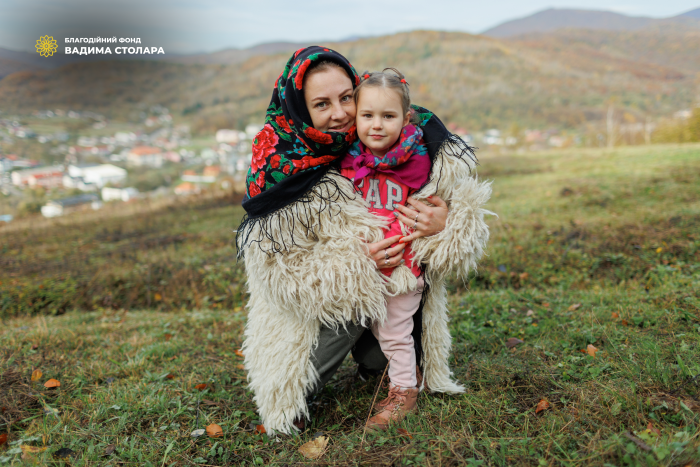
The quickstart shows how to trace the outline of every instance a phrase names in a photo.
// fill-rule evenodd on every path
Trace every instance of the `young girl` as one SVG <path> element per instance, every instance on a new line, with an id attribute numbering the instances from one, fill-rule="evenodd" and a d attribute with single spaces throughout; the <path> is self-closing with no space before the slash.
<path id="1" fill-rule="evenodd" d="M 407 198 L 427 182 L 431 168 L 431 162 L 426 148 L 421 139 L 424 134 L 421 129 L 411 124 L 411 110 L 408 84 L 402 74 L 393 68 L 387 68 L 383 72 L 365 73 L 353 96 L 357 107 L 356 124 L 359 141 L 352 145 L 347 155 L 341 162 L 341 173 L 352 180 L 370 206 L 372 212 L 391 221 L 385 233 L 385 238 L 406 234 L 395 215 L 395 205 L 405 205 Z M 419 308 L 424 284 L 419 264 L 413 264 L 410 243 L 404 248 L 403 265 L 393 269 L 381 269 L 382 274 L 389 277 L 395 296 L 387 296 L 387 320 L 383 323 L 374 323 L 372 330 L 389 362 L 389 396 L 379 404 L 380 412 L 368 421 L 368 429 L 385 429 L 391 421 L 400 421 L 408 412 L 415 410 L 419 386 L 413 336 L 413 316 Z M 420 213 L 413 221 L 418 224 Z M 395 74 L 385 72 L 391 69 Z"/>

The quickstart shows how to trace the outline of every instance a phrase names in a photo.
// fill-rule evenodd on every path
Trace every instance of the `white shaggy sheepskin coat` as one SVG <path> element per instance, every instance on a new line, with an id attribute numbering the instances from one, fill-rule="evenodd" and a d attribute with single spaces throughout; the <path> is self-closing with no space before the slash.
<path id="1" fill-rule="evenodd" d="M 395 271 L 388 283 L 367 254 L 364 241 L 375 242 L 383 238 L 382 228 L 388 221 L 368 212 L 368 206 L 361 196 L 355 195 L 352 182 L 332 170 L 329 175 L 348 196 L 331 215 L 327 209 L 319 211 L 322 204 L 313 189 L 311 203 L 306 205 L 316 212 L 314 234 L 308 235 L 300 223 L 288 224 L 289 216 L 281 216 L 267 226 L 276 224 L 275 238 L 284 240 L 290 228 L 294 229 L 294 245 L 281 253 L 265 253 L 269 240 L 252 244 L 244 251 L 250 297 L 247 307 L 248 313 L 243 350 L 249 385 L 267 433 L 290 433 L 296 429 L 292 423 L 299 414 L 308 417 L 306 393 L 319 379 L 310 357 L 317 343 L 321 324 L 337 328 L 350 320 L 368 325 L 373 320 L 383 321 L 386 316 L 386 295 L 406 292 L 415 288 L 416 282 L 408 267 Z M 428 195 L 437 195 L 447 202 L 449 211 L 445 229 L 438 234 L 413 240 L 414 261 L 425 265 L 426 280 L 430 285 L 423 309 L 422 336 L 424 383 L 432 392 L 462 393 L 464 388 L 452 379 L 448 363 L 451 341 L 448 323 L 445 277 L 454 271 L 464 277 L 477 266 L 489 238 L 489 231 L 483 215 L 491 213 L 483 208 L 491 193 L 491 185 L 472 176 L 467 162 L 448 155 L 444 149 L 437 155 L 432 171 L 431 182 L 412 197 L 425 202 Z M 284 210 L 300 209 L 295 203 Z"/>

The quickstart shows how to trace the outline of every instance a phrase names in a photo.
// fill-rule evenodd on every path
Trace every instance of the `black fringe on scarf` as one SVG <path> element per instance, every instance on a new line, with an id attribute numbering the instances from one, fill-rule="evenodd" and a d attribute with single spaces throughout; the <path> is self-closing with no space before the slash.
<path id="1" fill-rule="evenodd" d="M 236 231 L 237 259 L 244 258 L 246 249 L 255 243 L 267 254 L 283 253 L 296 244 L 294 234 L 297 224 L 302 225 L 302 231 L 306 238 L 317 238 L 316 228 L 320 223 L 321 216 L 325 214 L 331 216 L 337 215 L 341 209 L 339 202 L 346 202 L 355 198 L 349 196 L 338 185 L 337 181 L 327 175 L 330 166 L 314 177 L 319 179 L 311 187 L 299 195 L 290 195 L 287 186 L 294 186 L 297 181 L 292 177 L 270 189 L 265 199 L 274 199 L 273 203 L 280 206 L 266 206 L 260 210 L 269 214 L 257 216 L 245 215 Z M 475 152 L 475 147 L 470 146 L 459 137 L 450 133 L 445 139 L 439 142 L 426 142 L 433 165 L 438 154 L 443 151 L 445 156 L 455 157 L 467 164 L 471 172 L 471 163 L 479 165 Z M 422 188 L 435 180 L 437 189 L 442 175 L 442 164 L 439 173 L 431 175 Z M 250 204 L 259 201 L 254 197 L 244 202 L 248 211 Z M 312 203 L 320 203 L 317 211 L 311 208 Z M 283 224 L 288 226 L 288 230 L 283 233 L 281 228 Z M 264 241 L 269 241 L 269 247 L 263 248 Z M 268 196 L 279 190 L 278 196 Z"/>
<path id="2" fill-rule="evenodd" d="M 472 169 L 468 159 L 475 165 L 480 165 L 475 154 L 477 148 L 469 145 L 457 135 L 449 133 L 445 139 L 438 142 L 426 142 L 433 166 L 435 166 L 435 161 L 438 155 L 443 151 L 445 156 L 450 156 L 458 159 L 467 164 L 471 175 Z M 440 181 L 442 176 L 442 171 L 443 165 L 441 165 L 439 173 L 435 174 L 431 172 L 430 176 L 421 189 L 435 180 L 436 191 L 438 190 Z M 438 148 L 433 152 L 432 150 L 437 144 Z"/>
<path id="3" fill-rule="evenodd" d="M 328 176 L 328 169 L 323 175 L 312 188 L 295 199 L 290 203 L 288 199 L 282 201 L 287 203 L 281 208 L 262 216 L 252 217 L 246 214 L 236 232 L 237 258 L 243 258 L 247 248 L 256 242 L 262 251 L 268 254 L 285 252 L 295 245 L 294 233 L 298 224 L 302 226 L 304 237 L 318 239 L 315 229 L 319 224 L 323 215 L 333 216 L 339 214 L 341 208 L 341 204 L 355 198 L 347 195 L 339 185 L 338 181 Z M 269 240 L 269 247 L 264 248 L 262 243 Z M 286 225 L 289 229 L 283 233 L 281 226 Z"/>

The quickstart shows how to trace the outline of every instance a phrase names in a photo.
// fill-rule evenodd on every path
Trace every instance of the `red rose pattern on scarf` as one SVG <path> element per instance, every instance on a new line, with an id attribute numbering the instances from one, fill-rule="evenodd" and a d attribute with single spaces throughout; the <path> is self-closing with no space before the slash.
<path id="1" fill-rule="evenodd" d="M 265 165 L 266 158 L 275 151 L 275 145 L 279 142 L 279 138 L 275 133 L 273 128 L 269 125 L 265 125 L 262 131 L 259 132 L 253 142 L 252 149 L 253 156 L 252 157 L 251 169 L 253 174 L 254 174 Z"/>

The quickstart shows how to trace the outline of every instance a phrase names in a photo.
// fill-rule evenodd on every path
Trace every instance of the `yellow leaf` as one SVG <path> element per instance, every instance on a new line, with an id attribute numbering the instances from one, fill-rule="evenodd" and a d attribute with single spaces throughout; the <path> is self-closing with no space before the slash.
<path id="1" fill-rule="evenodd" d="M 328 442 L 328 438 L 325 436 L 320 436 L 302 445 L 298 450 L 298 452 L 308 459 L 319 459 L 324 453 L 327 447 Z"/>
<path id="2" fill-rule="evenodd" d="M 154 297 L 156 301 L 160 301 L 162 300 L 162 296 L 158 293 L 157 294 L 156 292 Z"/>
<path id="3" fill-rule="evenodd" d="M 660 253 L 664 250 L 662 249 L 664 248 L 660 247 L 656 249 L 656 253 Z"/>
<path id="4" fill-rule="evenodd" d="M 25 453 L 39 453 L 44 451 L 48 448 L 46 446 L 42 447 L 38 447 L 25 445 L 24 444 L 20 446 L 24 454 Z"/>
<path id="5" fill-rule="evenodd" d="M 574 311 L 580 307 L 582 305 L 579 303 L 571 305 L 568 309 L 568 311 Z"/>
<path id="6" fill-rule="evenodd" d="M 32 374 L 31 377 L 31 381 L 36 382 L 34 381 L 38 381 L 42 378 L 43 374 L 41 370 L 39 369 L 35 369 Z"/>
<path id="7" fill-rule="evenodd" d="M 590 356 L 595 357 L 598 350 L 596 347 L 590 344 L 588 344 L 586 351 Z"/>

